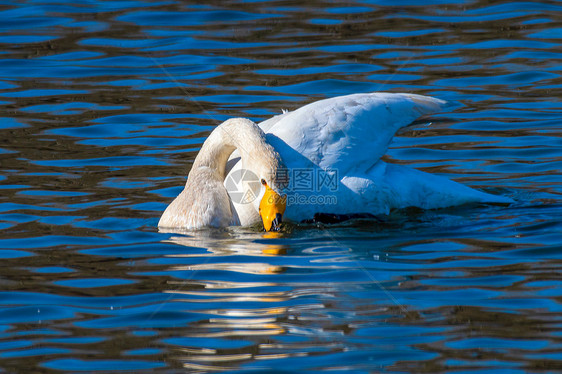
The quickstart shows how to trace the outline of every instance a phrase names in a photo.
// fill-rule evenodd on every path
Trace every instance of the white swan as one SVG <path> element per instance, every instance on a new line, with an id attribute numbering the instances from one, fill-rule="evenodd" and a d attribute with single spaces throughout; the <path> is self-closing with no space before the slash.
<path id="1" fill-rule="evenodd" d="M 355 213 L 388 214 L 391 209 L 414 206 L 426 209 L 440 208 L 473 202 L 494 203 L 511 203 L 512 199 L 478 191 L 447 179 L 403 166 L 385 163 L 381 159 L 397 130 L 409 124 L 420 116 L 438 111 L 445 105 L 444 101 L 425 96 L 410 94 L 370 93 L 344 96 L 318 101 L 293 111 L 276 116 L 257 125 L 250 120 L 239 118 L 227 120 L 216 128 L 204 143 L 192 166 L 185 188 L 163 213 L 158 225 L 162 227 L 193 229 L 208 226 L 250 225 L 262 221 L 266 231 L 278 229 L 282 216 L 295 221 L 310 219 L 317 213 L 349 214 Z"/>

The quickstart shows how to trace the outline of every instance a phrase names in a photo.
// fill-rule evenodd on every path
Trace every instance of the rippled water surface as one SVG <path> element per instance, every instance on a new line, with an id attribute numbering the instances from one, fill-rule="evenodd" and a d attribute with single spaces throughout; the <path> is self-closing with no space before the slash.
<path id="1" fill-rule="evenodd" d="M 53 2 L 40 0 L 0 4 L 0 191 L 0 372 L 211 372 L 219 370 L 298 372 L 306 370 L 373 372 L 554 372 L 562 370 L 562 255 L 561 192 L 562 141 L 561 78 L 562 6 L 561 2 L 411 1 L 332 2 L 328 1 L 210 2 L 206 5 L 172 1 Z M 387 155 L 387 160 L 442 175 L 479 189 L 515 198 L 511 206 L 466 206 L 434 211 L 396 211 L 381 222 L 364 221 L 335 226 L 296 225 L 276 236 L 266 235 L 254 228 L 233 228 L 184 234 L 159 232 L 156 226 L 161 212 L 180 191 L 198 149 L 213 128 L 228 117 L 243 116 L 258 121 L 321 98 L 368 91 L 413 92 L 452 101 L 454 106 L 400 132 Z"/>

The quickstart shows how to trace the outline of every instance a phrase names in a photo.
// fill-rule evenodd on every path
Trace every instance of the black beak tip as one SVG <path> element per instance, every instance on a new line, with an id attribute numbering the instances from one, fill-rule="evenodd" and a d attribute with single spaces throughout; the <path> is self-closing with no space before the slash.
<path id="1" fill-rule="evenodd" d="M 272 222 L 271 231 L 279 231 L 281 226 L 282 220 L 282 215 L 279 213 L 277 213 L 275 218 Z"/>

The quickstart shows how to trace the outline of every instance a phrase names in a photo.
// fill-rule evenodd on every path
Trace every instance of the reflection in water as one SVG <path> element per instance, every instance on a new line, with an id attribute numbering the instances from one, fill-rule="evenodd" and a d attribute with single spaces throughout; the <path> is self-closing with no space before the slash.
<path id="1" fill-rule="evenodd" d="M 175 261 L 189 264 L 169 268 L 182 280 L 169 283 L 174 288 L 166 291 L 177 296 L 173 301 L 193 305 L 196 309 L 198 304 L 214 306 L 197 311 L 209 317 L 185 330 L 185 339 L 178 350 L 178 358 L 186 367 L 196 369 L 227 369 L 251 363 L 257 367 L 270 367 L 275 360 L 304 358 L 332 352 L 342 352 L 350 348 L 345 337 L 355 330 L 351 325 L 365 319 L 361 315 L 367 313 L 387 313 L 388 309 L 379 305 L 369 306 L 365 305 L 356 311 L 344 301 L 343 292 L 362 292 L 363 285 L 373 283 L 365 276 L 361 279 L 344 279 L 332 273 L 349 271 L 349 250 L 333 246 L 316 245 L 314 251 L 307 242 L 302 250 L 309 252 L 309 263 L 304 262 L 301 254 L 290 253 L 286 241 L 283 233 L 255 233 L 238 229 L 235 235 L 229 235 L 225 230 L 210 230 L 198 231 L 196 236 L 171 236 L 170 241 L 191 248 L 205 248 L 205 253 L 170 255 Z M 232 345 L 236 348 L 213 349 L 221 344 Z M 237 277 L 230 277 L 223 272 L 234 272 Z M 286 266 L 277 266 L 280 261 Z"/>
<path id="2" fill-rule="evenodd" d="M 255 242 L 256 232 L 251 231 L 240 227 L 234 238 L 228 230 L 216 229 L 209 229 L 193 231 L 188 231 L 159 228 L 159 231 L 163 233 L 175 233 L 184 235 L 173 236 L 166 240 L 167 242 L 188 247 L 193 247 L 206 249 L 215 255 L 219 256 L 234 255 L 238 254 L 243 255 L 277 255 L 286 254 L 287 246 L 282 244 L 272 244 L 275 239 L 283 239 L 284 235 L 278 232 L 265 232 L 261 233 L 262 240 Z M 249 241 L 244 240 L 249 239 Z"/>
<path id="3" fill-rule="evenodd" d="M 208 321 L 197 324 L 197 330 L 189 332 L 186 338 L 195 345 L 185 346 L 177 349 L 178 355 L 177 359 L 184 363 L 184 367 L 192 369 L 203 370 L 231 369 L 239 363 L 261 358 L 273 359 L 292 356 L 286 353 L 282 354 L 267 353 L 276 345 L 257 343 L 258 338 L 269 340 L 275 336 L 287 333 L 284 322 L 290 312 L 288 306 L 277 306 L 289 302 L 292 297 L 290 292 L 276 289 L 284 287 L 277 283 L 276 278 L 260 281 L 220 281 L 197 277 L 197 283 L 203 289 L 187 290 L 183 286 L 193 283 L 192 279 L 171 283 L 175 288 L 166 292 L 180 296 L 174 301 L 192 304 L 200 302 L 215 304 L 220 304 L 220 308 L 202 310 L 209 317 Z M 204 248 L 207 252 L 203 254 L 174 254 L 169 257 L 195 260 L 194 264 L 170 267 L 170 270 L 194 273 L 200 271 L 218 271 L 262 275 L 275 275 L 283 272 L 284 268 L 266 261 L 272 256 L 284 255 L 288 252 L 284 244 L 267 244 L 255 241 L 256 234 L 252 233 L 233 237 L 224 230 L 199 230 L 192 236 L 173 236 L 167 241 L 190 248 Z M 212 348 L 218 339 L 233 339 L 245 340 L 244 347 L 236 347 L 235 354 L 232 349 L 216 349 Z M 268 242 L 282 238 L 283 234 L 270 232 L 258 235 Z M 238 260 L 238 256 L 250 257 L 264 262 L 247 261 L 234 263 L 225 262 L 234 259 Z M 195 343 L 207 342 L 210 346 L 200 346 Z M 306 355 L 304 350 L 296 355 Z"/>
<path id="4" fill-rule="evenodd" d="M 449 209 L 450 217 L 424 232 L 428 236 L 404 241 L 404 234 L 412 235 L 427 219 L 436 217 L 434 213 L 422 213 L 415 225 L 389 225 L 377 238 L 387 251 L 372 248 L 372 232 L 362 232 L 364 223 L 343 227 L 333 227 L 318 239 L 304 231 L 301 238 L 281 233 L 267 234 L 243 229 L 198 231 L 196 236 L 174 235 L 168 240 L 189 249 L 183 253 L 166 256 L 175 262 L 169 269 L 178 280 L 169 283 L 167 292 L 178 297 L 173 299 L 206 316 L 181 331 L 185 339 L 172 342 L 177 358 L 186 368 L 204 370 L 275 367 L 277 360 L 304 360 L 328 354 L 341 355 L 343 360 L 366 362 L 364 368 L 373 368 L 369 361 L 375 358 L 382 367 L 392 364 L 397 370 L 420 370 L 420 359 L 426 372 L 446 371 L 451 365 L 441 357 L 454 358 L 462 368 L 475 368 L 484 356 L 492 360 L 519 365 L 524 358 L 513 354 L 513 350 L 522 350 L 530 344 L 543 354 L 558 340 L 553 334 L 546 336 L 539 331 L 556 331 L 551 322 L 558 319 L 559 307 L 552 303 L 542 304 L 543 312 L 537 310 L 532 284 L 544 282 L 534 275 L 543 266 L 523 264 L 514 254 L 526 247 L 507 241 L 492 241 L 477 228 L 482 225 L 465 209 Z M 485 220 L 495 220 L 499 236 L 510 233 L 514 228 L 500 224 L 508 219 L 503 212 L 490 208 Z M 460 222 L 473 234 L 458 233 L 459 237 L 444 239 L 444 231 L 453 236 Z M 520 305 L 519 314 L 505 312 L 506 305 Z M 380 261 L 375 263 L 365 261 L 373 254 Z M 473 214 L 482 214 L 482 209 L 474 209 Z M 443 239 L 435 241 L 439 232 Z"/>

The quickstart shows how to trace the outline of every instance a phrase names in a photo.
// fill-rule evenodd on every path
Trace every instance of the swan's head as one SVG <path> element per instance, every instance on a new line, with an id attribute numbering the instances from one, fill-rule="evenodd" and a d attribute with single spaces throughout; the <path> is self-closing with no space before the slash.
<path id="1" fill-rule="evenodd" d="M 265 192 L 260 202 L 259 211 L 264 227 L 265 231 L 279 231 L 282 221 L 282 217 L 286 208 L 287 197 L 279 195 L 278 193 L 268 186 L 267 182 L 263 179 L 261 179 L 261 183 L 265 188 Z"/>

